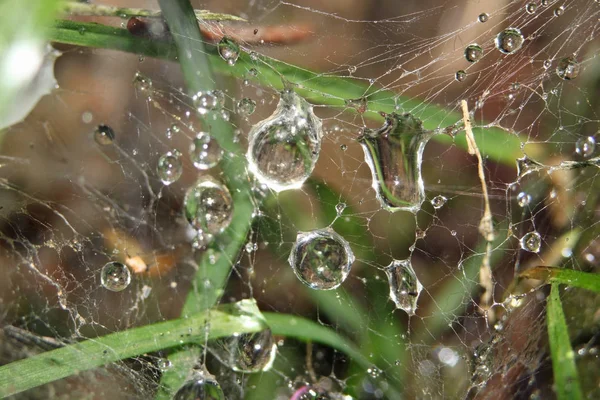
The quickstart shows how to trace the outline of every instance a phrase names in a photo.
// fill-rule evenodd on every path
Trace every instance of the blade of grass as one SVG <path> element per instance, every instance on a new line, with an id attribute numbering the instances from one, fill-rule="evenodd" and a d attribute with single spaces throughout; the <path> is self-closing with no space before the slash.
<path id="1" fill-rule="evenodd" d="M 244 301 L 218 309 L 213 309 L 185 318 L 158 323 L 111 334 L 98 338 L 83 341 L 8 364 L 0 367 L 0 398 L 23 392 L 28 389 L 94 368 L 142 354 L 185 344 L 204 344 L 207 334 L 204 328 L 206 321 L 210 320 L 211 328 L 207 336 L 211 339 L 232 335 L 237 332 L 255 332 L 265 329 L 265 323 L 255 303 L 250 301 Z M 242 307 L 242 313 L 236 310 L 237 306 Z"/>
<path id="2" fill-rule="evenodd" d="M 213 45 L 202 51 L 202 42 L 195 38 L 189 41 L 192 46 L 192 53 L 204 53 L 217 73 L 255 81 L 259 83 L 279 90 L 283 88 L 282 78 L 297 85 L 296 91 L 313 103 L 345 108 L 345 100 L 367 97 L 369 101 L 369 109 L 364 116 L 383 122 L 380 112 L 391 113 L 397 105 L 421 118 L 426 129 L 436 129 L 452 125 L 461 120 L 462 116 L 456 112 L 446 110 L 439 106 L 400 96 L 388 90 L 365 84 L 354 79 L 325 74 L 320 74 L 260 55 L 250 54 L 243 52 L 234 66 L 224 66 Z M 52 41 L 68 44 L 98 48 L 111 49 L 165 59 L 176 60 L 177 54 L 171 41 L 153 41 L 131 35 L 127 30 L 94 24 L 69 21 L 58 21 L 50 36 Z M 475 137 L 482 155 L 490 159 L 514 168 L 516 164 L 515 160 L 523 155 L 520 145 L 528 140 L 493 126 L 474 128 Z M 456 136 L 455 143 L 459 148 L 468 149 L 464 132 Z M 528 154 L 533 157 L 538 157 L 544 153 L 531 143 L 528 147 Z M 437 135 L 432 139 L 450 145 L 453 139 L 446 135 Z M 249 74 L 251 68 L 257 69 L 258 74 Z"/>
<path id="3" fill-rule="evenodd" d="M 568 269 L 544 266 L 538 266 L 523 272 L 520 276 L 521 278 L 542 280 L 548 283 L 557 284 L 564 284 L 572 287 L 576 287 L 600 293 L 600 275 L 595 273 L 590 273 Z"/>
<path id="4" fill-rule="evenodd" d="M 547 305 L 547 323 L 555 386 L 558 400 L 573 400 L 582 399 L 582 394 L 574 358 L 574 353 L 572 349 L 565 318 L 561 303 L 558 283 L 553 283 Z"/>

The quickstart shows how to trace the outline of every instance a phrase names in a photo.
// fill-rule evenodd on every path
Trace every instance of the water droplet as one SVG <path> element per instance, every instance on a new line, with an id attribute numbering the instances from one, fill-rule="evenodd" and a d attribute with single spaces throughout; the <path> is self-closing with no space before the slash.
<path id="1" fill-rule="evenodd" d="M 530 2 L 532 3 L 528 3 L 525 7 L 526 12 L 529 14 L 534 14 L 537 10 L 538 7 L 536 3 Z"/>
<path id="2" fill-rule="evenodd" d="M 486 13 L 481 13 L 480 15 L 479 13 L 478 20 L 479 22 L 484 23 L 488 21 L 489 19 L 489 15 Z"/>
<path id="3" fill-rule="evenodd" d="M 577 154 L 585 158 L 588 158 L 592 156 L 595 150 L 595 139 L 592 135 L 587 137 L 583 137 L 577 140 L 575 147 L 575 150 Z"/>
<path id="4" fill-rule="evenodd" d="M 229 192 L 225 186 L 210 179 L 202 178 L 186 191 L 184 202 L 184 213 L 189 223 L 196 229 L 209 234 L 217 234 L 225 230 L 231 221 L 233 210 L 233 201 Z"/>
<path id="5" fill-rule="evenodd" d="M 498 34 L 495 40 L 495 44 L 497 49 L 501 52 L 505 54 L 510 54 L 518 50 L 523 46 L 524 38 L 520 30 L 516 28 L 508 28 Z"/>
<path id="6" fill-rule="evenodd" d="M 337 204 L 336 204 L 335 208 L 338 215 L 341 215 L 345 209 L 346 208 L 346 204 L 344 203 L 339 203 Z"/>
<path id="7" fill-rule="evenodd" d="M 525 234 L 520 240 L 521 249 L 531 252 L 538 253 L 540 250 L 542 241 L 539 233 L 535 231 Z"/>
<path id="8" fill-rule="evenodd" d="M 197 110 L 201 115 L 205 115 L 210 111 L 216 110 L 220 106 L 219 97 L 212 91 L 208 91 L 206 92 L 199 92 L 195 94 L 192 98 L 193 103 Z"/>
<path id="9" fill-rule="evenodd" d="M 366 98 L 362 97 L 363 98 L 355 99 L 349 99 L 345 100 L 345 103 L 346 107 L 355 109 L 359 114 L 363 114 L 367 111 L 368 105 L 368 103 Z"/>
<path id="10" fill-rule="evenodd" d="M 299 188 L 311 174 L 317 161 L 320 152 L 322 133 L 322 122 L 314 113 L 311 105 L 291 90 L 283 90 L 277 108 L 271 116 L 254 126 L 249 134 L 249 143 L 247 156 L 249 169 L 258 180 L 262 184 L 277 192 L 285 190 Z"/>
<path id="11" fill-rule="evenodd" d="M 397 308 L 404 310 L 410 316 L 414 315 L 417 307 L 418 298 L 423 288 L 415 273 L 410 260 L 395 260 L 386 268 L 385 272 L 388 277 L 390 289 L 390 297 L 395 303 Z"/>
<path id="12" fill-rule="evenodd" d="M 112 144 L 115 138 L 115 134 L 113 129 L 107 125 L 102 124 L 98 125 L 94 132 L 94 140 L 100 145 L 107 145 Z"/>
<path id="13" fill-rule="evenodd" d="M 219 54 L 223 60 L 227 61 L 228 64 L 232 66 L 236 63 L 240 54 L 240 48 L 238 44 L 234 41 L 228 38 L 224 37 L 218 44 L 218 50 Z"/>
<path id="14" fill-rule="evenodd" d="M 187 382 L 177 391 L 173 398 L 175 400 L 225 400 L 224 394 L 219 384 L 214 380 L 210 378 L 199 377 L 199 378 L 194 379 Z"/>
<path id="15" fill-rule="evenodd" d="M 565 10 L 565 7 L 563 6 L 559 6 L 554 10 L 554 14 L 557 18 L 558 17 L 564 14 Z"/>
<path id="16" fill-rule="evenodd" d="M 181 158 L 181 153 L 177 150 L 173 150 L 166 153 L 159 158 L 157 165 L 157 175 L 164 185 L 169 185 L 173 183 L 179 179 L 182 174 L 183 170 L 183 164 Z"/>
<path id="17" fill-rule="evenodd" d="M 134 77 L 133 81 L 133 85 L 138 91 L 145 92 L 149 92 L 152 90 L 152 86 L 153 86 L 152 80 L 138 72 L 137 72 Z"/>
<path id="18" fill-rule="evenodd" d="M 103 287 L 109 290 L 114 292 L 118 292 L 123 290 L 128 287 L 131 281 L 131 274 L 128 268 L 123 264 L 119 262 L 109 262 L 102 267 L 101 274 L 101 283 Z"/>
<path id="19" fill-rule="evenodd" d="M 160 370 L 164 372 L 165 371 L 169 370 L 172 366 L 172 365 L 171 361 L 166 358 L 159 358 L 157 362 L 157 365 Z"/>
<path id="20" fill-rule="evenodd" d="M 342 151 L 346 151 L 348 148 L 348 146 L 346 144 L 342 144 L 341 146 L 340 144 L 340 148 Z"/>
<path id="21" fill-rule="evenodd" d="M 532 199 L 531 195 L 525 192 L 520 192 L 517 196 L 517 201 L 519 206 L 523 208 L 529 205 Z"/>
<path id="22" fill-rule="evenodd" d="M 383 127 L 376 130 L 366 130 L 358 139 L 364 151 L 365 159 L 371 170 L 372 176 L 372 185 L 383 208 L 392 211 L 402 210 L 416 212 L 425 198 L 424 186 L 421 174 L 421 167 L 424 148 L 432 133 L 423 129 L 422 122 L 411 114 L 405 114 L 401 115 L 393 113 L 387 115 Z"/>
<path id="23" fill-rule="evenodd" d="M 446 203 L 447 202 L 447 198 L 445 196 L 439 195 L 431 199 L 431 203 L 435 209 L 439 209 L 443 207 Z"/>
<path id="24" fill-rule="evenodd" d="M 272 333 L 270 329 L 266 329 L 256 333 L 246 333 L 231 337 L 224 340 L 223 348 L 226 353 L 226 363 L 235 371 L 247 373 L 253 373 L 270 370 L 276 356 L 277 348 Z"/>
<path id="25" fill-rule="evenodd" d="M 467 74 L 464 70 L 460 70 L 455 73 L 455 77 L 456 81 L 461 82 L 465 80 L 467 76 Z"/>
<path id="26" fill-rule="evenodd" d="M 546 70 L 550 68 L 552 64 L 552 61 L 550 60 L 545 60 L 543 63 L 544 70 L 545 68 Z"/>
<path id="27" fill-rule="evenodd" d="M 355 258 L 348 242 L 333 230 L 328 228 L 307 232 L 300 232 L 292 249 L 288 260 L 296 275 L 304 284 L 313 289 L 326 290 L 334 289 L 340 286 L 347 277 Z"/>
<path id="28" fill-rule="evenodd" d="M 238 102 L 237 107 L 237 109 L 239 114 L 245 117 L 249 116 L 253 114 L 256 108 L 256 103 L 253 99 L 249 98 L 243 98 Z"/>
<path id="29" fill-rule="evenodd" d="M 219 162 L 223 154 L 223 150 L 215 139 L 205 132 L 200 132 L 192 141 L 190 146 L 189 153 L 190 158 L 195 167 L 200 170 L 206 170 L 216 166 Z"/>
<path id="30" fill-rule="evenodd" d="M 574 57 L 568 57 L 562 59 L 558 64 L 556 71 L 557 75 L 562 79 L 566 80 L 570 80 L 574 79 L 578 76 L 580 69 L 580 65 Z"/>
<path id="31" fill-rule="evenodd" d="M 471 44 L 466 47 L 464 54 L 466 59 L 466 60 L 472 63 L 479 61 L 482 57 L 484 53 L 482 47 L 477 44 Z"/>

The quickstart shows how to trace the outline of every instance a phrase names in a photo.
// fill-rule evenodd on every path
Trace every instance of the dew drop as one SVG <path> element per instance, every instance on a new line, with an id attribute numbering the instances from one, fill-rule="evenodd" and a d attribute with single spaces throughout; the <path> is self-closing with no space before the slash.
<path id="1" fill-rule="evenodd" d="M 143 92 L 150 92 L 152 89 L 153 84 L 151 79 L 138 72 L 134 75 L 133 84 L 133 85 L 138 91 Z"/>
<path id="2" fill-rule="evenodd" d="M 214 379 L 201 377 L 186 382 L 176 393 L 173 398 L 175 400 L 225 400 L 224 394 L 219 384 Z"/>
<path id="3" fill-rule="evenodd" d="M 204 115 L 211 111 L 218 109 L 220 105 L 219 99 L 218 95 L 211 91 L 205 92 L 199 92 L 195 94 L 192 98 L 193 103 L 199 114 Z"/>
<path id="4" fill-rule="evenodd" d="M 231 220 L 233 212 L 233 201 L 229 192 L 225 186 L 210 179 L 202 178 L 187 190 L 184 200 L 184 214 L 189 223 L 196 229 L 208 234 L 214 235 L 220 233 L 227 228 Z"/>
<path id="5" fill-rule="evenodd" d="M 554 10 L 554 14 L 557 18 L 558 17 L 564 14 L 565 10 L 564 6 L 559 6 Z"/>
<path id="6" fill-rule="evenodd" d="M 575 147 L 575 152 L 579 155 L 585 158 L 588 158 L 592 156 L 595 150 L 596 142 L 595 144 L 595 139 L 592 135 L 587 137 L 583 137 L 577 140 Z"/>
<path id="7" fill-rule="evenodd" d="M 331 229 L 327 228 L 308 232 L 300 232 L 297 237 L 288 259 L 289 263 L 300 281 L 312 289 L 325 290 L 335 289 L 341 285 L 347 277 L 355 258 L 348 242 L 342 237 Z"/>
<path id="8" fill-rule="evenodd" d="M 237 104 L 237 109 L 239 114 L 245 117 L 252 115 L 255 112 L 256 108 L 256 103 L 253 99 L 249 98 L 242 98 Z"/>
<path id="9" fill-rule="evenodd" d="M 112 144 L 115 138 L 115 134 L 113 129 L 107 125 L 102 124 L 97 126 L 94 132 L 94 139 L 98 144 L 102 146 Z"/>
<path id="10" fill-rule="evenodd" d="M 537 253 L 540 251 L 541 245 L 541 237 L 539 233 L 535 231 L 525 234 L 520 240 L 520 245 L 522 249 L 530 252 Z"/>
<path id="11" fill-rule="evenodd" d="M 474 63 L 478 61 L 482 58 L 483 54 L 483 50 L 482 47 L 477 44 L 471 44 L 466 47 L 464 54 L 466 59 L 466 60 L 472 63 Z"/>
<path id="12" fill-rule="evenodd" d="M 223 60 L 227 61 L 228 64 L 232 66 L 236 63 L 240 54 L 240 47 L 236 42 L 231 39 L 224 37 L 218 44 L 218 50 L 219 54 Z"/>
<path id="13" fill-rule="evenodd" d="M 224 340 L 224 348 L 227 354 L 226 360 L 229 366 L 235 371 L 247 373 L 254 373 L 264 371 L 268 371 L 271 367 L 276 356 L 277 348 L 274 338 L 270 329 L 266 329 L 256 333 L 246 333 L 231 337 Z"/>
<path id="14" fill-rule="evenodd" d="M 431 203 L 435 209 L 439 209 L 443 207 L 446 203 L 447 202 L 447 198 L 445 196 L 439 195 L 431 199 Z"/>
<path id="15" fill-rule="evenodd" d="M 498 34 L 495 40 L 495 44 L 497 49 L 501 52 L 505 54 L 511 54 L 518 50 L 523 46 L 524 38 L 520 30 L 516 28 L 508 28 Z"/>
<path id="16" fill-rule="evenodd" d="M 277 108 L 271 116 L 255 125 L 249 133 L 249 143 L 247 155 L 249 169 L 260 183 L 277 192 L 290 189 L 300 188 L 304 182 L 311 174 L 315 166 L 320 152 L 322 133 L 322 122 L 314 113 L 311 105 L 291 90 L 283 90 Z"/>
<path id="17" fill-rule="evenodd" d="M 172 365 L 171 361 L 166 358 L 160 358 L 157 363 L 158 368 L 163 372 L 169 370 L 172 366 Z"/>
<path id="18" fill-rule="evenodd" d="M 344 203 L 337 203 L 335 207 L 336 211 L 339 217 L 340 214 L 341 215 L 346 208 L 346 204 Z"/>
<path id="19" fill-rule="evenodd" d="M 531 2 L 527 4 L 526 3 L 525 9 L 528 14 L 534 14 L 537 10 L 538 7 L 536 3 Z"/>
<path id="20" fill-rule="evenodd" d="M 556 71 L 557 75 L 562 79 L 566 80 L 570 80 L 574 79 L 578 76 L 580 69 L 580 65 L 574 57 L 568 57 L 562 59 L 558 64 Z"/>
<path id="21" fill-rule="evenodd" d="M 157 165 L 157 175 L 164 185 L 169 185 L 173 183 L 179 179 L 182 174 L 183 170 L 183 164 L 181 158 L 181 153 L 177 150 L 173 150 L 166 153 L 159 158 Z"/>
<path id="22" fill-rule="evenodd" d="M 395 260 L 386 268 L 385 272 L 389 280 L 390 292 L 390 297 L 398 309 L 402 309 L 410 316 L 414 315 L 417 307 L 418 298 L 423 288 L 417 277 L 415 272 L 409 259 L 403 260 Z"/>
<path id="23" fill-rule="evenodd" d="M 189 150 L 189 155 L 192 162 L 195 167 L 200 170 L 207 170 L 217 165 L 222 157 L 223 151 L 217 141 L 206 132 L 200 132 L 192 141 Z"/>
<path id="24" fill-rule="evenodd" d="M 422 157 L 425 146 L 432 135 L 431 131 L 425 131 L 420 120 L 409 113 L 401 115 L 393 113 L 386 115 L 384 126 L 376 130 L 366 130 L 358 139 L 364 151 L 365 159 L 371 170 L 372 176 L 372 186 L 383 208 L 389 211 L 396 211 L 400 210 L 416 212 L 420 207 L 425 198 L 424 186 L 421 171 Z"/>
<path id="25" fill-rule="evenodd" d="M 486 13 L 481 13 L 480 15 L 479 13 L 478 20 L 479 22 L 484 23 L 488 21 L 489 19 L 489 15 Z"/>
<path id="26" fill-rule="evenodd" d="M 466 78 L 467 77 L 467 73 L 463 70 L 460 70 L 455 73 L 455 80 L 459 82 L 463 82 Z"/>
<path id="27" fill-rule="evenodd" d="M 532 198 L 531 195 L 525 192 L 520 192 L 517 196 L 517 202 L 519 206 L 523 208 L 527 206 L 531 203 Z"/>
<path id="28" fill-rule="evenodd" d="M 128 287 L 131 281 L 131 274 L 128 268 L 123 264 L 119 262 L 109 262 L 102 267 L 101 274 L 101 283 L 103 287 L 109 290 L 114 292 L 118 292 L 123 290 Z"/>

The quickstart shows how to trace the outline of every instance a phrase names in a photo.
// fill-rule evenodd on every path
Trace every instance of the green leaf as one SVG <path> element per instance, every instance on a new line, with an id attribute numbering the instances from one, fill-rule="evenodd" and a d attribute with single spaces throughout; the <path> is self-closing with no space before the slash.
<path id="1" fill-rule="evenodd" d="M 297 86 L 295 90 L 308 100 L 314 103 L 345 108 L 345 100 L 366 97 L 369 102 L 369 109 L 364 116 L 383 122 L 380 112 L 389 113 L 396 110 L 397 105 L 406 112 L 411 112 L 422 120 L 425 128 L 434 130 L 453 125 L 462 120 L 462 116 L 454 111 L 449 111 L 437 105 L 425 103 L 419 100 L 398 96 L 393 92 L 349 78 L 317 73 L 260 55 L 253 55 L 243 52 L 234 66 L 229 66 L 219 57 L 214 46 L 206 47 L 203 52 L 201 39 L 196 36 L 187 40 L 193 57 L 198 53 L 205 53 L 215 72 L 239 78 L 254 80 L 263 85 L 269 86 L 279 90 L 283 88 L 283 79 Z M 131 35 L 127 30 L 86 23 L 67 21 L 59 21 L 51 34 L 51 40 L 63 43 L 91 47 L 119 50 L 148 56 L 175 60 L 177 55 L 172 42 L 146 39 Z M 474 134 L 480 150 L 483 156 L 514 168 L 516 164 L 515 160 L 523 155 L 521 144 L 527 142 L 527 138 L 521 138 L 515 133 L 491 126 L 474 127 Z M 456 145 L 463 149 L 467 148 L 464 131 L 455 138 Z M 537 146 L 528 144 L 528 154 L 532 157 L 537 157 L 543 154 Z M 453 139 L 441 133 L 432 139 L 450 145 Z M 249 74 L 248 71 L 253 68 L 257 70 L 259 74 Z"/>
<path id="2" fill-rule="evenodd" d="M 555 385 L 558 399 L 561 400 L 574 399 L 572 400 L 582 399 L 582 394 L 575 362 L 575 356 L 571 344 L 559 292 L 559 287 L 558 283 L 553 283 L 547 305 L 547 323 Z"/>
<path id="3" fill-rule="evenodd" d="M 538 266 L 523 272 L 520 276 L 522 278 L 543 280 L 548 283 L 557 284 L 564 284 L 573 287 L 583 288 L 600 294 L 600 275 L 595 273 L 589 273 L 570 269 L 542 266 Z"/>
<path id="4" fill-rule="evenodd" d="M 206 338 L 211 339 L 233 335 L 237 332 L 256 332 L 266 328 L 265 322 L 254 302 L 246 300 L 241 302 L 210 310 L 185 318 L 168 321 L 131 329 L 84 341 L 17 361 L 0 367 L 0 398 L 23 392 L 28 389 L 94 368 L 103 366 L 113 362 L 162 349 L 189 344 L 204 345 Z M 205 329 L 206 320 L 210 320 L 210 330 Z"/>

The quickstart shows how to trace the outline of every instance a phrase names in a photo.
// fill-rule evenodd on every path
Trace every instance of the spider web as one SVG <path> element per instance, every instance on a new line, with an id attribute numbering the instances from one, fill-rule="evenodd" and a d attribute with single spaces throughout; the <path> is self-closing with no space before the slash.
<path id="1" fill-rule="evenodd" d="M 357 138 L 366 128 L 377 129 L 383 124 L 360 108 L 377 109 L 377 101 L 350 99 L 347 108 L 315 104 L 314 111 L 323 123 L 324 135 L 320 157 L 310 180 L 298 190 L 275 193 L 253 183 L 256 208 L 251 233 L 232 269 L 221 304 L 253 297 L 261 310 L 305 316 L 355 341 L 372 364 L 367 370 L 342 353 L 323 345 L 277 336 L 277 357 L 271 370 L 255 374 L 235 373 L 210 352 L 205 365 L 230 399 L 288 399 L 304 385 L 361 399 L 428 398 L 550 398 L 554 396 L 545 320 L 546 288 L 531 282 L 514 285 L 514 278 L 527 268 L 543 264 L 596 272 L 600 255 L 597 219 L 598 170 L 590 161 L 599 153 L 582 151 L 584 141 L 593 141 L 599 129 L 597 111 L 599 6 L 594 0 L 529 2 L 519 1 L 446 2 L 442 1 L 279 1 L 193 3 L 195 7 L 245 17 L 266 36 L 277 23 L 311 32 L 300 42 L 280 44 L 241 43 L 243 48 L 319 72 L 324 76 L 344 76 L 369 86 L 372 93 L 393 93 L 397 114 L 410 113 L 435 130 L 423 153 L 422 170 L 426 199 L 418 212 L 388 212 L 375 197 L 371 172 Z M 194 135 L 205 130 L 185 89 L 178 64 L 118 52 L 64 47 L 54 70 L 60 87 L 43 99 L 24 122 L 3 133 L 0 176 L 0 258 L 4 279 L 0 280 L 0 320 L 5 328 L 1 355 L 5 363 L 80 340 L 178 317 L 196 272 L 196 260 L 205 251 L 192 245 L 193 234 L 182 211 L 185 192 L 201 175 L 221 179 L 219 166 L 199 173 L 186 155 Z M 23 398 L 72 397 L 151 398 L 159 387 L 169 349 L 87 372 L 25 392 Z M 350 276 L 338 290 L 325 292 L 305 288 L 286 262 L 298 232 L 331 227 L 348 241 L 356 257 Z M 598 297 L 570 288 L 563 299 L 584 392 L 591 398 L 598 396 L 597 324 Z M 278 90 L 246 80 L 221 78 L 215 83 L 224 95 L 224 106 L 209 115 L 228 120 L 245 149 L 249 130 L 272 113 L 280 99 Z M 391 301 L 385 268 L 394 260 L 409 259 L 423 287 L 415 315 L 409 316 Z M 452 143 L 451 136 L 464 131 L 467 117 L 483 134 L 476 139 L 481 153 L 500 154 L 518 139 L 522 148 L 512 163 L 484 155 L 481 163 L 488 195 L 483 195 L 478 159 Z M 101 267 L 111 261 L 123 262 L 133 254 L 150 266 L 146 272 L 132 272 L 132 283 L 122 292 L 107 291 L 101 284 Z M 155 172 L 159 156 L 176 149 L 183 153 L 183 175 L 166 187 Z M 517 27 L 524 36 L 523 46 L 512 54 L 502 54 L 493 43 L 500 31 Z M 102 123 L 115 131 L 114 143 L 104 147 L 94 141 L 93 132 Z M 494 241 L 486 242 L 479 229 L 488 202 L 494 229 Z M 578 76 L 562 80 L 557 71 L 569 56 L 578 63 Z M 523 247 L 521 238 L 536 231 L 541 239 L 538 252 Z M 476 42 L 484 52 L 475 64 L 465 60 L 465 49 Z M 236 106 L 243 97 L 256 101 L 256 111 L 247 117 Z M 139 73 L 153 83 L 144 89 L 132 83 Z M 504 138 L 496 142 L 484 133 L 493 129 L 504 131 Z M 156 8 L 156 4 L 139 1 L 121 5 Z M 465 116 L 460 101 L 465 100 L 470 114 Z"/>

